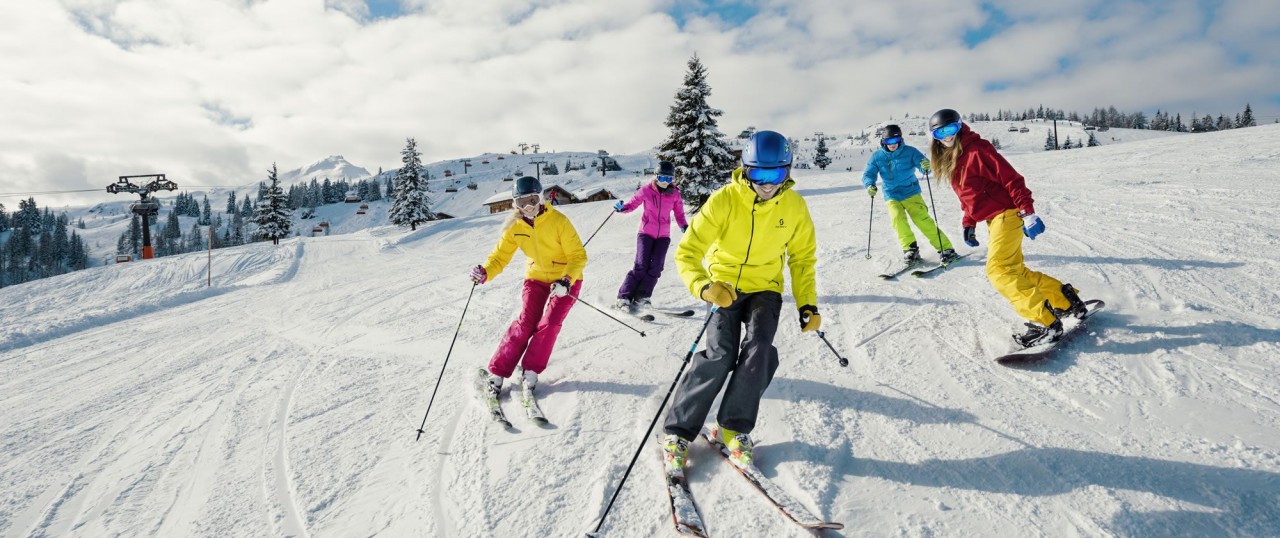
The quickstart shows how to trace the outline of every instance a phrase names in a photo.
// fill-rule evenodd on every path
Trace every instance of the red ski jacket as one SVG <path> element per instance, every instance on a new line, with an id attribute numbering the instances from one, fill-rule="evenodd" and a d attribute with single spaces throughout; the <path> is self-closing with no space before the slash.
<path id="1" fill-rule="evenodd" d="M 1031 191 L 1026 187 L 1025 180 L 993 146 L 964 124 L 958 136 L 962 149 L 950 182 L 959 199 L 964 213 L 963 224 L 964 228 L 973 227 L 980 221 L 986 221 L 1009 209 L 1018 209 L 1027 214 L 1034 214 L 1034 202 Z"/>

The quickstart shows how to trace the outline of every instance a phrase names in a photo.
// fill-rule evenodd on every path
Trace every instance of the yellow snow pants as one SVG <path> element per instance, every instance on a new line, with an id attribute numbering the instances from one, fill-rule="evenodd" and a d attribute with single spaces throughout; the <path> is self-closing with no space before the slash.
<path id="1" fill-rule="evenodd" d="M 1031 321 L 1048 326 L 1058 318 L 1044 306 L 1047 299 L 1055 309 L 1064 310 L 1070 307 L 1070 303 L 1061 290 L 1063 283 L 1047 275 L 1029 269 L 1025 266 L 1022 248 L 1022 222 L 1017 209 L 1010 209 L 987 221 L 989 233 L 989 243 L 986 267 L 987 276 L 993 287 L 1008 300 L 1019 315 Z"/>
<path id="2" fill-rule="evenodd" d="M 948 237 L 940 232 L 930 215 L 921 195 L 917 194 L 901 201 L 887 200 L 886 203 L 893 227 L 898 237 L 902 249 L 905 250 L 917 241 L 908 221 L 908 215 L 930 244 L 939 252 L 953 247 Z"/>

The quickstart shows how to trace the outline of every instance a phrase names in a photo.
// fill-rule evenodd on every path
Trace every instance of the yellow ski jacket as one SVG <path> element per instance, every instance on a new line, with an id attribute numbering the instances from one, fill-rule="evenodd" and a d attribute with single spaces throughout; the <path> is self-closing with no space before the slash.
<path id="1" fill-rule="evenodd" d="M 534 224 L 530 225 L 526 220 L 513 213 L 507 222 L 502 236 L 484 264 L 488 280 L 494 279 L 510 261 L 516 249 L 520 249 L 528 259 L 525 278 L 550 283 L 567 275 L 574 282 L 583 279 L 583 271 L 587 262 L 587 254 L 576 230 L 568 218 L 544 201 L 544 211 L 534 219 Z"/>
<path id="2" fill-rule="evenodd" d="M 772 199 L 759 202 L 741 167 L 733 172 L 730 183 L 714 192 L 692 220 L 675 253 L 675 263 L 682 279 L 694 296 L 700 298 L 701 289 L 713 281 L 725 281 L 741 292 L 775 291 L 782 294 L 784 256 L 797 306 L 817 305 L 815 272 L 816 256 L 816 235 L 806 201 L 793 190 L 794 180 L 786 180 Z"/>

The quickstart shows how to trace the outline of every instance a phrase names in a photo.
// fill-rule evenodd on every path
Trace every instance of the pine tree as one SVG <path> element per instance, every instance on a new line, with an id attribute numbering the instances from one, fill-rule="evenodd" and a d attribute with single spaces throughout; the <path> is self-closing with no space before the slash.
<path id="1" fill-rule="evenodd" d="M 429 206 L 430 201 L 423 186 L 421 156 L 416 147 L 416 141 L 412 138 L 407 138 L 405 147 L 401 152 L 403 165 L 395 176 L 395 189 L 392 193 L 393 202 L 389 217 L 390 222 L 399 226 L 408 225 L 412 230 L 416 230 L 416 225 L 429 221 L 431 217 Z"/>
<path id="2" fill-rule="evenodd" d="M 278 246 L 280 239 L 288 236 L 291 226 L 290 216 L 291 212 L 287 205 L 287 199 L 282 188 L 279 186 L 277 166 L 273 163 L 268 176 L 269 186 L 264 185 L 261 190 L 263 196 L 258 205 L 254 221 L 257 225 L 256 237 L 262 240 L 270 240 Z"/>
<path id="3" fill-rule="evenodd" d="M 1242 128 L 1243 127 L 1251 127 L 1256 126 L 1256 120 L 1254 119 L 1250 104 L 1247 103 L 1243 112 L 1239 117 L 1236 127 Z"/>
<path id="4" fill-rule="evenodd" d="M 207 226 L 212 223 L 212 215 L 211 208 L 207 196 L 205 196 L 203 201 L 199 224 Z"/>
<path id="5" fill-rule="evenodd" d="M 684 78 L 684 85 L 676 94 L 665 124 L 670 130 L 670 136 L 659 146 L 658 159 L 673 162 L 681 179 L 681 193 L 686 204 L 698 207 L 718 188 L 725 183 L 728 175 L 738 165 L 724 136 L 718 129 L 717 118 L 723 115 L 723 111 L 710 107 L 707 102 L 712 90 L 706 80 L 707 72 L 696 54 L 687 63 L 688 70 Z"/>
<path id="6" fill-rule="evenodd" d="M 813 164 L 823 171 L 826 167 L 831 164 L 832 160 L 828 155 L 828 148 L 825 142 L 825 137 L 820 137 L 819 139 Z"/>
<path id="7" fill-rule="evenodd" d="M 238 203 L 237 205 L 236 194 L 234 190 L 228 193 L 228 198 L 226 208 L 226 214 L 230 215 L 237 212 Z"/>
<path id="8" fill-rule="evenodd" d="M 1101 145 L 1095 136 L 1093 132 L 1088 132 L 1088 140 L 1087 147 L 1096 147 Z"/>
<path id="9" fill-rule="evenodd" d="M 1056 141 L 1055 141 L 1052 130 L 1048 131 L 1048 132 L 1044 146 L 1044 150 L 1051 151 L 1057 149 Z"/>

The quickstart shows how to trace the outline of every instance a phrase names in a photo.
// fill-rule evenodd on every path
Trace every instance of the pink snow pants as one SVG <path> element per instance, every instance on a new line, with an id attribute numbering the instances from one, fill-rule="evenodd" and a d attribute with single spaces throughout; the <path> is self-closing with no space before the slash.
<path id="1" fill-rule="evenodd" d="M 527 278 L 523 285 L 521 310 L 517 318 L 512 322 L 489 363 L 488 372 L 501 377 L 510 377 L 518 363 L 526 370 L 540 374 L 545 368 L 563 323 L 575 301 L 572 297 L 550 297 L 551 284 Z M 578 297 L 582 284 L 581 279 L 571 286 L 570 294 Z"/>

